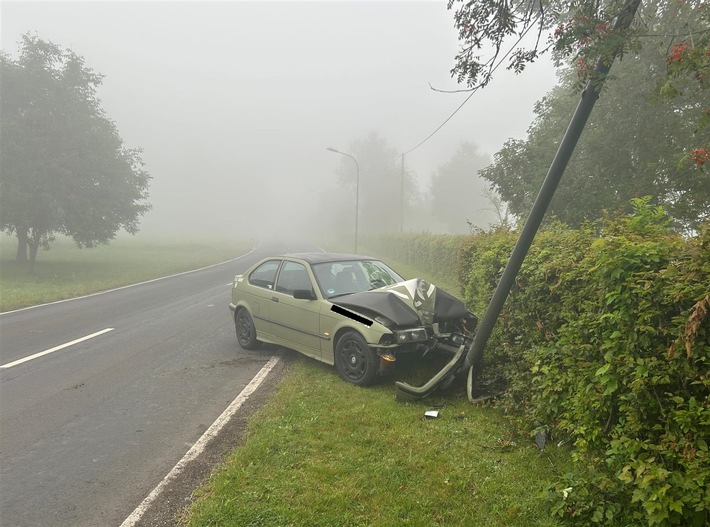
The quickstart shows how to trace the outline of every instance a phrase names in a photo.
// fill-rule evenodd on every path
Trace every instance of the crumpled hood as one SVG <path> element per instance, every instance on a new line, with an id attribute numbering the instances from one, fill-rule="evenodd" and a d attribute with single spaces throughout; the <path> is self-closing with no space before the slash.
<path id="1" fill-rule="evenodd" d="M 380 315 L 392 320 L 398 326 L 430 325 L 435 322 L 460 318 L 467 315 L 468 311 L 462 301 L 422 279 L 417 278 L 365 292 L 351 294 L 331 300 L 332 303 L 372 317 Z"/>

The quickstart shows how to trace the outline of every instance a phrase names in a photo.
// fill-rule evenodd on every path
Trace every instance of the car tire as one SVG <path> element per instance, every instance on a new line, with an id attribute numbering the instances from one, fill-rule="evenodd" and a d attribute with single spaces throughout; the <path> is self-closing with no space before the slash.
<path id="1" fill-rule="evenodd" d="M 235 327 L 237 339 L 240 346 L 246 350 L 254 350 L 260 348 L 261 342 L 256 339 L 256 329 L 252 318 L 246 308 L 239 308 L 235 315 Z"/>
<path id="2" fill-rule="evenodd" d="M 347 331 L 337 341 L 335 352 L 335 362 L 336 368 L 340 376 L 347 382 L 360 386 L 365 386 L 371 384 L 377 374 L 378 366 L 377 356 L 375 354 L 361 335 L 355 331 Z"/>

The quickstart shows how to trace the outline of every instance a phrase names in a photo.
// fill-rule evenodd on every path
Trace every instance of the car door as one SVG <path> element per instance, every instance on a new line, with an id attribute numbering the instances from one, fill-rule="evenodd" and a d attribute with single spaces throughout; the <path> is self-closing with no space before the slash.
<path id="1" fill-rule="evenodd" d="M 247 279 L 249 283 L 247 303 L 250 309 L 253 320 L 256 328 L 257 334 L 270 338 L 273 336 L 273 329 L 270 318 L 271 297 L 273 293 L 278 270 L 281 263 L 281 259 L 270 259 L 260 265 L 250 273 Z"/>
<path id="2" fill-rule="evenodd" d="M 296 350 L 308 356 L 321 360 L 320 311 L 319 307 L 320 303 L 316 295 L 316 288 L 305 264 L 296 261 L 284 260 L 277 278 L 269 309 L 272 330 L 277 340 L 285 346 Z M 293 296 L 296 290 L 306 290 L 311 292 L 313 299 L 298 299 Z"/>

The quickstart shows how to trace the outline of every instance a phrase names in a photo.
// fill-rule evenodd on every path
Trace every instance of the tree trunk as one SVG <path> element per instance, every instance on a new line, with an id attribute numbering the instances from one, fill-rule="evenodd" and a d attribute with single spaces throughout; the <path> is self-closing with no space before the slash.
<path id="1" fill-rule="evenodd" d="M 18 248 L 17 246 L 16 262 L 28 262 L 28 239 L 27 230 L 19 229 L 17 230 Z"/>
<path id="2" fill-rule="evenodd" d="M 36 257 L 38 252 L 40 240 L 30 239 L 29 242 L 29 270 L 30 274 L 35 274 L 35 267 Z"/>

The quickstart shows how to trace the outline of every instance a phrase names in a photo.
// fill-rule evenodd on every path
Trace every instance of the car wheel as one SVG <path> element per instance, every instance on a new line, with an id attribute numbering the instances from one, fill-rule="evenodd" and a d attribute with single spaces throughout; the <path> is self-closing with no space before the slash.
<path id="1" fill-rule="evenodd" d="M 247 310 L 243 308 L 240 308 L 235 315 L 235 326 L 237 339 L 240 346 L 246 350 L 253 350 L 258 348 L 262 343 L 256 339 L 256 330 L 251 316 Z"/>
<path id="2" fill-rule="evenodd" d="M 346 381 L 359 386 L 365 386 L 370 384 L 373 380 L 377 372 L 378 366 L 377 357 L 360 334 L 354 331 L 348 331 L 341 336 L 337 343 L 335 353 L 335 364 L 339 374 Z"/>

